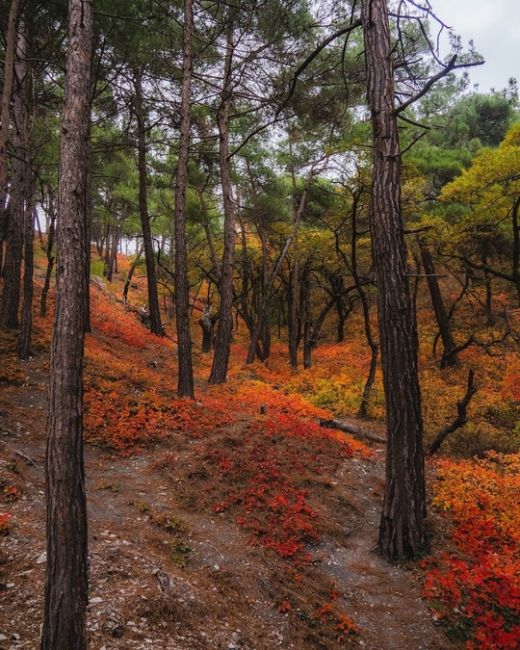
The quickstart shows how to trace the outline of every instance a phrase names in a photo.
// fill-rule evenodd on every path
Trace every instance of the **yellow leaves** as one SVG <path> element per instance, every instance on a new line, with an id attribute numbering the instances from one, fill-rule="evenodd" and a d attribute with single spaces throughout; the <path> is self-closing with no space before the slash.
<path id="1" fill-rule="evenodd" d="M 471 167 L 465 171 L 453 181 L 444 187 L 440 197 L 441 202 L 454 201 L 472 206 L 483 217 L 491 217 L 490 210 L 494 217 L 504 216 L 504 212 L 510 209 L 511 201 L 520 193 L 520 127 L 517 123 L 510 131 L 497 149 L 485 149 L 476 157 Z"/>

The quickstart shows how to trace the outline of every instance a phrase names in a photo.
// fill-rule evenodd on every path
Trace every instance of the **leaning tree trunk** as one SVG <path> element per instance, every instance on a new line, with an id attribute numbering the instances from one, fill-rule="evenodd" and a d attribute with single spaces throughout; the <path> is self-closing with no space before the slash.
<path id="1" fill-rule="evenodd" d="M 209 380 L 209 384 L 220 384 L 226 381 L 229 361 L 233 323 L 232 311 L 233 303 L 233 276 L 235 245 L 235 209 L 232 197 L 232 190 L 231 169 L 229 157 L 229 128 L 232 93 L 232 77 L 233 31 L 232 26 L 228 24 L 226 43 L 227 47 L 224 68 L 224 82 L 218 114 L 219 146 L 219 158 L 224 214 L 224 245 L 220 276 L 220 305 L 214 355 Z"/>
<path id="2" fill-rule="evenodd" d="M 458 359 L 456 353 L 456 345 L 452 335 L 450 323 L 444 304 L 437 277 L 435 266 L 428 245 L 423 241 L 419 239 L 419 247 L 428 285 L 430 296 L 441 338 L 443 345 L 443 353 L 440 364 L 441 368 L 458 365 Z"/>
<path id="3" fill-rule="evenodd" d="M 24 139 L 24 132 L 27 113 L 27 107 L 25 94 L 27 71 L 27 33 L 25 20 L 23 14 L 19 20 L 19 26 L 14 67 L 17 81 L 13 95 L 13 116 L 14 130 L 12 136 L 12 143 L 14 152 L 12 168 L 12 175 L 11 192 L 8 210 L 8 223 L 6 239 L 6 252 L 3 272 L 4 284 L 0 309 L 0 323 L 5 328 L 16 328 L 18 324 L 18 316 L 20 301 L 20 289 L 22 254 L 24 235 L 24 197 L 26 185 L 26 174 L 27 168 L 25 160 L 26 155 Z"/>
<path id="4" fill-rule="evenodd" d="M 86 610 L 88 599 L 87 555 L 87 521 L 83 453 L 83 389 L 84 315 L 85 267 L 80 261 L 85 258 L 85 235 L 87 172 L 86 164 L 88 141 L 90 70 L 93 34 L 93 9 L 90 0 L 69 0 L 67 57 L 60 151 L 57 241 L 57 278 L 56 305 L 51 354 L 46 466 L 47 530 L 47 555 L 44 618 L 41 646 L 42 650 L 86 650 Z"/>
<path id="5" fill-rule="evenodd" d="M 139 208 L 142 228 L 147 278 L 148 298 L 149 320 L 151 332 L 159 336 L 163 335 L 158 297 L 155 258 L 148 209 L 147 186 L 146 139 L 146 131 L 145 116 L 143 104 L 142 85 L 143 65 L 135 71 L 134 80 L 135 91 L 134 102 L 134 107 L 137 121 L 138 149 L 139 195 Z"/>
<path id="6" fill-rule="evenodd" d="M 407 274 L 407 259 L 401 211 L 400 182 L 401 161 L 394 101 L 394 86 L 387 4 L 385 0 L 362 0 L 362 18 L 367 76 L 367 93 L 371 114 L 373 134 L 373 172 L 371 202 L 369 211 L 374 263 L 378 289 L 378 312 L 388 434 L 385 494 L 379 536 L 379 546 L 387 559 L 409 558 L 424 550 L 426 545 L 425 519 L 426 515 L 423 446 L 423 430 L 417 356 L 418 340 Z"/>
<path id="7" fill-rule="evenodd" d="M 175 189 L 175 211 L 174 215 L 175 233 L 175 295 L 176 325 L 178 344 L 178 396 L 194 399 L 194 389 L 189 311 L 189 289 L 187 269 L 188 264 L 185 214 L 188 171 L 191 117 L 190 105 L 191 94 L 192 55 L 191 46 L 193 14 L 192 9 L 192 0 L 185 0 L 184 7 L 183 52 L 183 65 L 181 99 L 181 114 L 179 152 Z"/>

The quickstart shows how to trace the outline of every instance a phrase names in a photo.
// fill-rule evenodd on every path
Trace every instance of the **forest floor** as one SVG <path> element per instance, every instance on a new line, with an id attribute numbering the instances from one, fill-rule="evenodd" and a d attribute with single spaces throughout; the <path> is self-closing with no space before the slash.
<path id="1" fill-rule="evenodd" d="M 375 550 L 384 479 L 384 448 L 378 444 L 370 446 L 317 425 L 318 417 L 331 414 L 267 378 L 263 365 L 232 367 L 227 386 L 210 389 L 205 384 L 210 359 L 197 353 L 197 402 L 176 399 L 174 344 L 153 337 L 106 292 L 93 288 L 93 331 L 86 340 L 86 467 L 89 519 L 90 599 L 88 610 L 89 647 L 95 650 L 116 648 L 266 650 L 281 648 L 306 650 L 359 647 L 375 650 L 413 650 L 463 647 L 447 638 L 421 596 L 424 573 L 417 564 L 401 566 L 387 564 Z M 0 508 L 10 513 L 0 524 L 0 648 L 37 648 L 41 622 L 45 563 L 45 513 L 44 480 L 45 429 L 50 320 L 36 319 L 35 356 L 28 363 L 15 360 L 15 334 L 0 334 Z M 381 436 L 385 430 L 380 420 L 360 423 Z M 444 535 L 449 524 L 435 514 L 436 536 Z M 244 352 L 238 341 L 233 355 Z"/>

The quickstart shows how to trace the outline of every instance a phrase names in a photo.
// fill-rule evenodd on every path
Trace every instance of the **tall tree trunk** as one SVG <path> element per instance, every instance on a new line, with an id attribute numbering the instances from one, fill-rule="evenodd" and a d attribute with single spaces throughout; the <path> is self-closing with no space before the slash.
<path id="1" fill-rule="evenodd" d="M 407 273 L 407 260 L 401 211 L 400 181 L 401 161 L 394 101 L 394 82 L 387 5 L 385 0 L 362 0 L 362 18 L 367 76 L 367 95 L 371 113 L 373 136 L 373 169 L 371 202 L 369 211 L 374 263 L 378 288 L 378 312 L 388 433 L 385 494 L 379 536 L 379 546 L 387 559 L 410 558 L 426 548 L 425 518 L 426 514 L 422 419 L 417 357 L 417 332 L 413 312 Z"/>
<path id="2" fill-rule="evenodd" d="M 31 354 L 32 326 L 33 322 L 32 313 L 34 288 L 33 283 L 34 261 L 34 227 L 37 211 L 34 204 L 34 180 L 32 154 L 32 131 L 34 100 L 33 101 L 32 71 L 28 68 L 26 78 L 24 82 L 24 97 L 26 106 L 23 133 L 26 171 L 25 176 L 24 238 L 24 260 L 23 299 L 21 329 L 17 345 L 17 354 L 20 359 L 28 360 Z"/>
<path id="3" fill-rule="evenodd" d="M 88 143 L 90 72 L 93 35 L 93 9 L 90 0 L 69 0 L 68 25 L 68 40 L 64 105 L 61 123 L 57 242 L 57 295 L 51 355 L 46 464 L 47 532 L 47 555 L 44 618 L 41 646 L 42 650 L 86 650 L 86 610 L 88 599 L 87 553 L 87 521 L 83 453 L 83 376 L 85 267 L 77 262 L 84 259 L 87 173 L 86 163 Z"/>
<path id="4" fill-rule="evenodd" d="M 193 14 L 192 7 L 192 0 L 185 0 L 184 5 L 183 49 L 183 64 L 181 98 L 181 114 L 179 152 L 175 188 L 175 211 L 174 215 L 175 231 L 175 295 L 176 325 L 178 344 L 178 396 L 194 399 L 194 387 L 192 361 L 192 350 L 189 311 L 189 299 L 188 268 L 185 211 L 186 205 L 191 119 L 190 103 L 191 99 L 192 54 L 191 47 Z"/>
<path id="5" fill-rule="evenodd" d="M 90 309 L 91 245 L 92 219 L 92 167 L 91 134 L 91 125 L 92 93 L 89 98 L 89 103 L 88 112 L 89 118 L 86 157 L 86 172 L 87 176 L 85 192 L 86 196 L 85 224 L 84 222 L 85 234 L 84 241 L 85 245 L 84 256 L 84 282 L 85 282 L 83 315 L 84 319 L 84 329 L 85 333 L 91 332 Z"/>
<path id="6" fill-rule="evenodd" d="M 158 297 L 155 258 L 148 210 L 147 189 L 146 135 L 146 123 L 143 102 L 142 87 L 143 65 L 134 72 L 134 85 L 135 89 L 134 106 L 137 123 L 138 149 L 139 193 L 139 207 L 142 229 L 147 277 L 149 320 L 151 332 L 159 336 L 163 335 Z"/>
<path id="7" fill-rule="evenodd" d="M 458 365 L 458 359 L 454 350 L 457 348 L 452 335 L 449 319 L 447 314 L 437 278 L 435 266 L 428 246 L 425 242 L 419 239 L 419 245 L 422 261 L 426 276 L 427 283 L 434 312 L 443 345 L 443 353 L 440 364 L 441 368 Z"/>
<path id="8" fill-rule="evenodd" d="M 24 234 L 24 195 L 26 187 L 26 173 L 24 133 L 27 111 L 25 92 L 27 72 L 27 34 L 25 18 L 22 14 L 19 19 L 19 25 L 14 68 L 17 82 L 13 94 L 13 123 L 14 127 L 12 138 L 14 153 L 12 168 L 13 176 L 11 186 L 11 193 L 9 202 L 5 260 L 3 272 L 4 284 L 0 309 L 0 324 L 6 328 L 16 328 L 18 324 L 18 316 L 20 300 L 20 287 L 22 254 Z"/>
<path id="9" fill-rule="evenodd" d="M 312 367 L 312 358 L 313 342 L 311 338 L 312 317 L 310 296 L 311 292 L 310 279 L 310 268 L 308 262 L 304 268 L 302 276 L 302 300 L 301 300 L 303 316 L 303 364 L 305 369 L 308 369 Z"/>
<path id="10" fill-rule="evenodd" d="M 233 303 L 233 276 L 235 245 L 235 207 L 233 202 L 232 193 L 231 167 L 229 157 L 229 128 L 232 92 L 233 29 L 230 21 L 227 26 L 226 43 L 226 52 L 224 66 L 224 82 L 221 94 L 221 101 L 218 112 L 219 148 L 219 161 L 223 199 L 224 221 L 224 245 L 220 275 L 220 304 L 214 355 L 209 380 L 209 384 L 220 384 L 226 381 L 229 361 L 233 323 L 232 311 Z M 232 20 L 228 12 L 228 21 Z"/>
<path id="11" fill-rule="evenodd" d="M 1 120 L 0 127 L 0 275 L 2 274 L 3 262 L 3 244 L 6 228 L 5 221 L 7 217 L 5 210 L 6 206 L 7 168 L 7 146 L 9 138 L 10 120 L 11 115 L 10 109 L 13 87 L 15 52 L 18 28 L 18 20 L 20 9 L 20 0 L 12 0 L 8 18 L 4 64 L 0 116 Z"/>

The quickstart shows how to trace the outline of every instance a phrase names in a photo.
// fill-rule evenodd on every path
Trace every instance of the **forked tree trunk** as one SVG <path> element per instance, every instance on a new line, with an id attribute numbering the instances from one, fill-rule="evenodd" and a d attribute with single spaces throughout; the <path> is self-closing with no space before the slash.
<path id="1" fill-rule="evenodd" d="M 224 82 L 221 94 L 221 101 L 218 112 L 219 148 L 219 164 L 220 168 L 224 215 L 224 244 L 220 276 L 220 304 L 214 355 L 209 380 L 209 384 L 220 384 L 226 382 L 230 352 L 233 323 L 232 311 L 233 303 L 233 276 L 235 245 L 235 208 L 232 197 L 232 190 L 231 169 L 229 157 L 229 128 L 232 92 L 233 29 L 230 22 L 227 27 L 226 42 L 226 53 L 224 65 Z M 228 14 L 228 21 L 232 18 Z"/>
<path id="2" fill-rule="evenodd" d="M 185 215 L 188 172 L 191 119 L 190 103 L 191 95 L 192 54 L 191 47 L 193 13 L 192 10 L 192 0 L 184 0 L 183 54 L 183 64 L 181 98 L 181 115 L 179 152 L 175 188 L 175 211 L 174 215 L 175 235 L 175 295 L 176 325 L 178 344 L 178 396 L 194 399 L 194 387 L 192 361 L 192 353 L 189 310 L 189 289 L 187 269 L 188 264 Z"/>
<path id="3" fill-rule="evenodd" d="M 425 518 L 426 514 L 422 420 L 417 358 L 417 335 L 407 274 L 407 260 L 401 211 L 400 181 L 401 161 L 394 101 L 394 84 L 387 0 L 362 0 L 362 18 L 367 76 L 367 93 L 371 114 L 373 134 L 373 169 L 371 202 L 369 211 L 374 263 L 377 281 L 379 306 L 378 312 L 388 434 L 385 494 L 379 536 L 379 545 L 383 554 L 390 560 L 413 557 L 426 548 Z"/>
<path id="4" fill-rule="evenodd" d="M 458 359 L 455 351 L 456 345 L 452 335 L 450 323 L 444 304 L 437 277 L 434 263 L 429 249 L 427 244 L 419 239 L 419 246 L 433 308 L 443 345 L 443 354 L 441 360 L 440 367 L 454 366 L 458 365 Z"/>
<path id="5" fill-rule="evenodd" d="M 16 328 L 18 324 L 18 316 L 20 301 L 20 289 L 22 254 L 24 235 L 24 197 L 26 186 L 26 173 L 24 133 L 27 111 L 25 92 L 27 71 L 27 33 L 25 20 L 22 14 L 19 19 L 19 25 L 14 68 L 17 82 L 13 94 L 13 126 L 12 143 L 14 151 L 12 167 L 12 176 L 11 191 L 8 210 L 8 224 L 6 238 L 6 249 L 3 273 L 4 284 L 0 309 L 0 323 L 5 328 Z"/>
<path id="6" fill-rule="evenodd" d="M 138 147 L 139 195 L 139 208 L 142 228 L 147 278 L 149 319 L 150 331 L 159 336 L 163 335 L 158 297 L 155 258 L 148 210 L 147 183 L 146 140 L 146 130 L 145 115 L 143 103 L 142 86 L 143 65 L 134 72 L 134 85 L 135 89 L 134 106 L 137 123 Z"/>
<path id="7" fill-rule="evenodd" d="M 90 70 L 93 34 L 93 9 L 90 0 L 69 0 L 67 56 L 64 105 L 61 123 L 57 242 L 57 276 L 56 305 L 51 355 L 46 465 L 47 533 L 47 555 L 44 618 L 41 646 L 42 650 L 86 650 L 86 610 L 88 599 L 87 554 L 87 521 L 83 455 L 83 377 L 85 267 L 77 260 L 84 260 L 87 174 L 86 164 L 88 141 Z"/>

